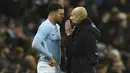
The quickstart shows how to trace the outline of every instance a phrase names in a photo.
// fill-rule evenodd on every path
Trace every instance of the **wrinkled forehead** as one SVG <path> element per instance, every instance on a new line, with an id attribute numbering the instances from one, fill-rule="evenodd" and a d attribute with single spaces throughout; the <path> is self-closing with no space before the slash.
<path id="1" fill-rule="evenodd" d="M 73 9 L 71 13 L 71 15 L 77 16 L 77 13 L 75 9 Z"/>

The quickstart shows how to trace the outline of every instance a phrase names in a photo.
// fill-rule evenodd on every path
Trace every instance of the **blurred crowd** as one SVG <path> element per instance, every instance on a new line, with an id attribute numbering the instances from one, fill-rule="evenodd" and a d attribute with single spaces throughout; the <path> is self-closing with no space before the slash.
<path id="1" fill-rule="evenodd" d="M 98 48 L 99 48 L 98 52 L 99 56 L 99 62 L 96 67 L 96 69 L 97 73 L 130 73 L 130 0 L 0 0 L 0 73 L 36 73 L 36 67 L 39 57 L 39 53 L 36 52 L 31 46 L 32 40 L 35 34 L 40 23 L 46 19 L 48 14 L 47 12 L 47 8 L 49 4 L 53 1 L 57 1 L 61 3 L 64 7 L 65 11 L 65 16 L 64 21 L 69 18 L 71 12 L 73 8 L 79 6 L 83 6 L 87 9 L 88 13 L 88 17 L 90 17 L 100 31 L 101 32 L 101 36 L 100 40 L 97 44 Z M 64 22 L 60 25 L 61 27 L 61 32 L 63 33 L 62 35 L 64 38 Z M 65 72 L 65 64 L 66 63 L 62 62 L 63 67 L 61 67 Z M 63 46 L 62 48 L 63 54 L 64 56 L 65 51 Z"/>

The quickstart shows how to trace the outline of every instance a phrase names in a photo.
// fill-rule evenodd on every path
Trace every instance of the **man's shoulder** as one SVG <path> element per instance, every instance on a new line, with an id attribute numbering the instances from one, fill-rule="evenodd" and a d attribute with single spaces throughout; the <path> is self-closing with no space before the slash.
<path id="1" fill-rule="evenodd" d="M 49 26 L 50 22 L 48 20 L 44 20 L 41 24 L 40 26 Z"/>
<path id="2" fill-rule="evenodd" d="M 50 24 L 46 19 L 45 21 L 44 21 L 40 24 L 39 29 L 41 28 L 48 29 L 52 29 L 52 28 Z"/>

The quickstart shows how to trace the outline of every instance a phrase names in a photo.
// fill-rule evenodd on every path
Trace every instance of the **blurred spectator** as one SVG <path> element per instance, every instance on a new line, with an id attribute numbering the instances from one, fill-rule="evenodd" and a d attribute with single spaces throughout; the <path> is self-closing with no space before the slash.
<path id="1" fill-rule="evenodd" d="M 27 55 L 24 60 L 25 60 L 25 65 L 26 73 L 36 73 L 36 62 L 35 58 L 31 55 Z"/>
<path id="2" fill-rule="evenodd" d="M 85 1 L 85 5 L 84 5 L 88 12 L 88 17 L 90 17 L 94 22 L 94 24 L 95 22 L 97 26 L 98 19 L 98 15 L 97 2 L 96 0 L 83 0 Z"/>
<path id="3" fill-rule="evenodd" d="M 108 66 L 109 65 L 104 64 L 98 64 L 96 67 L 96 69 L 97 73 L 109 73 L 107 72 Z"/>
<path id="4" fill-rule="evenodd" d="M 34 37 L 35 33 L 35 23 L 31 22 L 27 24 L 24 28 L 24 34 L 29 37 Z"/>
<path id="5" fill-rule="evenodd" d="M 6 45 L 4 45 L 0 47 L 0 72 L 5 72 L 5 73 L 9 71 L 10 71 L 11 63 L 8 58 L 9 50 L 9 49 L 4 46 Z"/>
<path id="6" fill-rule="evenodd" d="M 122 12 L 129 13 L 130 11 L 129 6 L 130 8 L 130 4 L 129 0 L 120 0 L 118 5 L 117 6 Z"/>
<path id="7" fill-rule="evenodd" d="M 130 57 L 127 62 L 127 68 L 125 72 L 123 73 L 130 73 Z"/>
<path id="8" fill-rule="evenodd" d="M 0 44 L 4 44 L 5 42 L 4 43 L 5 37 L 5 26 L 2 24 L 0 24 Z"/>
<path id="9" fill-rule="evenodd" d="M 123 73 L 125 70 L 126 69 L 124 64 L 122 60 L 120 52 L 115 48 L 114 48 L 110 45 L 108 45 L 105 51 L 106 54 L 111 61 L 109 65 L 108 73 Z"/>

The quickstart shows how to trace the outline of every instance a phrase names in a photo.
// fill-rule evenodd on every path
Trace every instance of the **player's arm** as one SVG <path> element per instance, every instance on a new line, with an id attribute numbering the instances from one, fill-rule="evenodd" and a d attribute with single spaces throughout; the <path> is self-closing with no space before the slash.
<path id="1" fill-rule="evenodd" d="M 47 47 L 45 45 L 45 41 L 44 41 L 47 36 L 48 36 L 52 29 L 50 27 L 46 26 L 41 26 L 43 27 L 39 27 L 39 28 L 36 35 L 35 35 L 34 39 L 32 43 L 32 46 L 35 50 L 36 48 L 36 52 L 37 51 L 41 54 L 48 58 L 49 60 L 52 56 L 52 54 L 46 50 Z"/>

